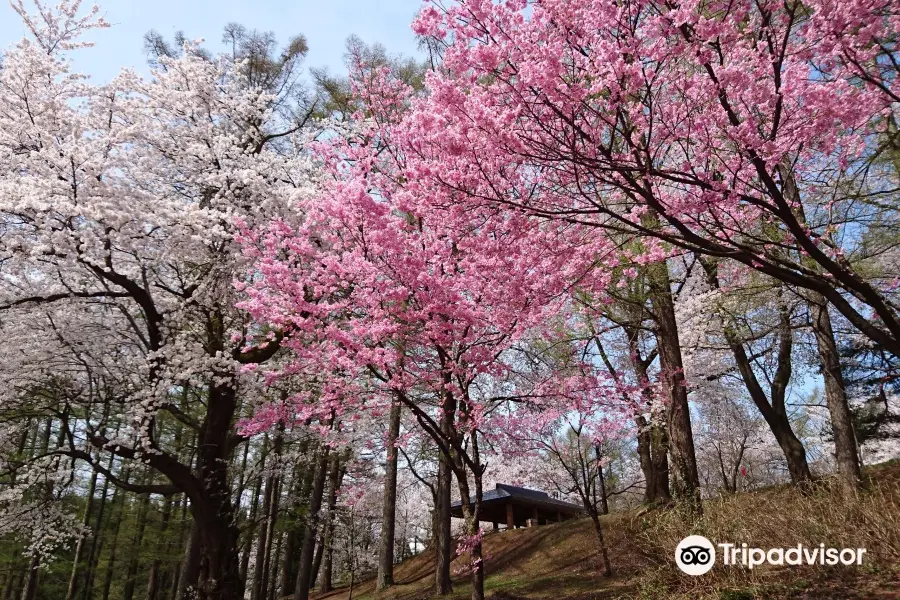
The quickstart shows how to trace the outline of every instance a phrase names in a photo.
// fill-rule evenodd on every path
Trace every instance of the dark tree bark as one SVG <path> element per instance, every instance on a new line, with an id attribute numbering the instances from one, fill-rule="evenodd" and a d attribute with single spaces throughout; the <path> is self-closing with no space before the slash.
<path id="1" fill-rule="evenodd" d="M 241 560 L 239 569 L 241 580 L 246 583 L 248 577 L 249 559 L 252 550 L 254 534 L 259 506 L 259 500 L 261 496 L 263 481 L 262 476 L 258 476 L 256 480 L 251 499 L 251 504 L 244 530 L 244 546 L 242 550 Z M 265 456 L 264 454 L 261 463 L 261 469 L 265 468 Z"/>
<path id="2" fill-rule="evenodd" d="M 77 592 L 81 571 L 82 556 L 86 540 L 86 536 L 80 536 L 76 544 L 75 553 L 73 559 L 73 565 L 66 596 L 66 600 L 73 600 Z M 98 475 L 98 471 L 94 470 L 92 472 L 89 484 L 84 517 L 81 524 L 85 527 L 89 526 L 93 508 L 94 497 Z"/>
<path id="3" fill-rule="evenodd" d="M 186 544 L 190 544 L 190 533 L 193 529 L 193 523 L 188 517 L 188 500 L 185 496 L 180 503 L 180 508 L 178 540 L 177 548 L 186 548 Z M 171 584 L 169 596 L 170 600 L 177 600 L 178 594 L 184 574 L 184 567 L 187 552 L 185 549 L 181 558 L 173 557 L 172 562 L 172 571 Z M 186 533 L 188 537 L 187 542 L 185 538 Z"/>
<path id="4" fill-rule="evenodd" d="M 233 386 L 225 384 L 212 384 L 210 388 L 206 418 L 199 443 L 197 457 L 199 480 L 203 482 L 203 487 L 195 492 L 196 498 L 191 498 L 191 513 L 198 526 L 200 553 L 199 572 L 197 586 L 198 600 L 240 600 L 243 592 L 238 553 L 239 531 L 235 523 L 228 476 L 228 470 L 232 424 L 236 408 L 236 393 Z"/>
<path id="5" fill-rule="evenodd" d="M 124 506 L 124 491 L 119 488 L 115 489 L 112 504 L 115 514 L 112 529 L 110 545 L 104 577 L 102 600 L 108 600 L 114 575 L 117 558 L 118 539 L 123 518 Z M 123 476 L 123 480 L 128 481 L 130 475 L 126 472 Z"/>
<path id="6" fill-rule="evenodd" d="M 266 600 L 276 600 L 276 594 L 278 587 L 278 579 L 280 562 L 278 559 L 281 553 L 284 537 L 284 533 L 278 533 L 276 542 L 274 552 L 270 561 L 270 572 L 267 581 L 267 585 L 268 589 L 266 595 Z"/>
<path id="7" fill-rule="evenodd" d="M 187 592 L 189 588 L 195 588 L 199 574 L 200 551 L 199 534 L 199 528 L 194 520 L 192 520 L 188 540 L 186 544 L 184 556 L 175 597 L 175 600 L 186 600 L 187 596 Z"/>
<path id="8" fill-rule="evenodd" d="M 792 373 L 793 333 L 791 329 L 790 318 L 786 307 L 782 305 L 780 309 L 778 334 L 777 365 L 770 389 L 771 403 L 767 397 L 754 371 L 749 357 L 744 346 L 731 326 L 727 323 L 723 328 L 725 337 L 748 393 L 772 432 L 784 455 L 792 483 L 804 487 L 812 480 L 805 450 L 802 443 L 794 433 L 786 409 L 786 392 Z M 707 280 L 713 289 L 719 289 L 717 264 L 711 259 L 700 257 L 700 263 L 706 272 Z"/>
<path id="9" fill-rule="evenodd" d="M 103 519 L 109 487 L 109 477 L 104 477 L 104 482 L 99 501 L 97 515 L 92 534 L 92 538 L 87 563 L 87 568 L 85 574 L 85 584 L 82 596 L 84 600 L 90 600 L 93 595 L 93 587 L 97 566 L 99 559 L 102 536 Z M 114 456 L 110 455 L 108 468 L 111 472 L 113 466 Z"/>
<path id="10" fill-rule="evenodd" d="M 823 293 L 810 288 L 805 295 L 808 302 L 812 327 L 815 336 L 824 381 L 826 400 L 831 420 L 835 447 L 835 455 L 839 476 L 844 487 L 848 490 L 854 490 L 859 487 L 861 480 L 859 454 L 836 344 L 829 309 L 829 304 L 848 303 L 833 289 L 830 303 Z M 804 227 L 807 223 L 801 196 L 789 163 L 786 159 L 778 168 L 781 177 L 784 197 L 792 203 L 794 216 Z M 824 266 L 808 254 L 802 262 L 814 272 L 821 272 Z M 854 274 L 850 279 L 856 284 L 869 285 Z M 821 249 L 817 246 L 811 251 L 821 254 Z M 890 341 L 896 344 L 899 340 L 895 337 Z M 849 319 L 851 314 L 841 310 Z M 896 327 L 898 322 L 891 320 Z"/>
<path id="11" fill-rule="evenodd" d="M 395 402 L 392 406 L 389 417 L 386 455 L 384 488 L 382 512 L 382 521 L 376 590 L 382 590 L 394 583 L 393 572 L 395 536 L 398 462 L 398 455 L 396 444 L 399 435 L 401 419 L 401 402 Z"/>
<path id="12" fill-rule="evenodd" d="M 39 573 L 39 561 L 38 557 L 33 557 L 30 561 L 27 572 L 27 578 L 25 586 L 22 593 L 21 600 L 35 600 L 37 596 Z"/>
<path id="13" fill-rule="evenodd" d="M 294 594 L 296 579 L 296 566 L 299 561 L 298 553 L 299 549 L 300 526 L 296 523 L 292 523 L 287 532 L 282 555 L 282 566 L 280 572 L 280 587 L 282 596 L 290 596 Z M 299 465 L 294 468 L 291 485 L 293 489 L 294 505 L 289 512 L 293 515 L 300 504 L 306 500 L 303 495 L 304 485 L 306 479 L 306 470 Z M 301 445 L 301 455 L 305 455 L 309 445 L 304 441 Z"/>
<path id="14" fill-rule="evenodd" d="M 449 458 L 445 452 L 440 452 L 437 480 L 437 503 L 435 507 L 435 516 L 437 523 L 435 534 L 436 570 L 435 592 L 440 595 L 447 595 L 452 593 L 452 584 L 450 574 L 450 569 L 452 557 L 451 517 L 450 513 L 452 477 L 452 471 Z M 456 401 L 452 394 L 446 393 L 443 402 L 440 423 L 441 431 L 445 436 L 449 436 L 452 430 L 456 409 Z"/>
<path id="15" fill-rule="evenodd" d="M 813 329 L 816 339 L 825 387 L 825 394 L 831 422 L 835 449 L 835 455 L 839 477 L 844 487 L 850 491 L 860 487 L 861 477 L 859 455 L 852 418 L 848 402 L 831 321 L 826 300 L 820 295 L 811 292 L 809 305 Z"/>
<path id="16" fill-rule="evenodd" d="M 320 567 L 322 571 L 321 583 L 319 587 L 320 592 L 330 591 L 332 586 L 332 541 L 334 529 L 334 521 L 337 498 L 345 472 L 345 468 L 339 455 L 332 456 L 327 493 L 327 505 L 319 548 L 314 561 L 311 587 L 315 587 L 316 582 L 319 578 Z"/>
<path id="17" fill-rule="evenodd" d="M 147 520 L 147 515 L 149 507 L 149 494 L 143 494 L 140 499 L 136 519 L 135 530 L 133 534 L 129 554 L 130 558 L 127 566 L 123 592 L 123 600 L 132 600 L 135 588 L 139 562 L 139 556 L 145 532 Z"/>
<path id="18" fill-rule="evenodd" d="M 323 443 L 318 450 L 315 478 L 310 498 L 309 507 L 306 520 L 300 555 L 300 561 L 294 594 L 294 600 L 308 600 L 310 591 L 312 569 L 319 516 L 328 468 L 329 448 Z"/>
<path id="19" fill-rule="evenodd" d="M 277 515 L 279 509 L 280 479 L 277 474 L 279 460 L 283 443 L 283 430 L 280 426 L 273 443 L 273 451 L 275 467 L 267 478 L 262 510 L 265 520 L 261 525 L 257 545 L 257 561 L 255 567 L 254 583 L 251 596 L 252 600 L 263 600 L 267 595 L 271 563 L 273 559 L 272 553 Z"/>
<path id="20" fill-rule="evenodd" d="M 602 463 L 602 455 L 599 444 L 595 448 L 595 454 L 597 473 L 597 479 L 599 488 L 598 493 L 598 498 L 600 505 L 600 514 L 604 515 L 609 514 L 608 496 L 607 493 Z"/>
<path id="21" fill-rule="evenodd" d="M 668 269 L 665 263 L 657 263 L 648 267 L 651 290 L 651 300 L 657 325 L 656 330 L 661 376 L 669 401 L 667 422 L 668 426 L 667 434 L 671 455 L 676 495 L 687 501 L 692 511 L 697 514 L 701 513 L 699 476 L 696 462 L 695 451 L 678 331 Z"/>
<path id="22" fill-rule="evenodd" d="M 635 417 L 638 428 L 638 448 L 641 466 L 645 479 L 645 502 L 649 504 L 660 503 L 664 504 L 671 501 L 668 461 L 668 437 L 662 423 L 663 417 L 652 402 L 648 370 L 653 357 L 643 357 L 638 341 L 640 330 L 636 327 L 625 327 L 630 353 L 630 361 L 637 380 L 643 389 L 642 396 L 651 416 L 649 423 L 642 414 Z"/>
<path id="23" fill-rule="evenodd" d="M 157 551 L 151 563 L 148 575 L 148 584 L 146 596 L 146 600 L 156 600 L 161 587 L 160 583 L 161 575 L 160 571 L 162 561 L 158 551 Z M 166 534 L 171 516 L 172 506 L 172 500 L 171 497 L 164 499 L 161 522 L 159 532 L 158 541 L 163 541 L 167 538 Z"/>
<path id="24" fill-rule="evenodd" d="M 269 529 L 268 525 L 273 494 L 274 492 L 274 475 L 270 475 L 266 478 L 263 496 L 263 501 L 261 509 L 261 513 L 264 518 L 260 524 L 257 536 L 256 549 L 256 558 L 254 566 L 254 571 L 251 589 L 251 600 L 260 600 L 262 594 L 264 589 L 264 575 L 266 563 L 267 543 Z M 268 436 L 265 436 L 263 444 L 263 453 L 266 454 L 268 447 Z"/>

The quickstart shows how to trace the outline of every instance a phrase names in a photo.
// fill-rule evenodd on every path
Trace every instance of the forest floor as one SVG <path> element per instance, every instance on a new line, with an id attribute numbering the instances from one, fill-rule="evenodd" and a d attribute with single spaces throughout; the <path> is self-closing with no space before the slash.
<path id="1" fill-rule="evenodd" d="M 588 518 L 539 527 L 489 533 L 485 537 L 486 574 L 485 591 L 488 600 L 575 600 L 697 598 L 740 600 L 787 598 L 814 600 L 862 598 L 900 600 L 900 463 L 894 462 L 868 469 L 869 488 L 857 498 L 843 499 L 828 485 L 804 496 L 785 486 L 705 501 L 703 519 L 691 527 L 683 516 L 672 510 L 636 510 L 606 516 L 602 518 L 614 574 L 610 579 L 601 575 L 595 530 Z M 698 577 L 683 575 L 674 565 L 674 549 L 681 537 L 692 533 L 703 534 L 714 542 L 745 542 L 758 548 L 793 547 L 798 545 L 868 548 L 862 567 L 759 567 L 753 570 L 723 566 L 720 559 L 709 574 Z M 428 550 L 395 566 L 396 585 L 378 596 L 379 600 L 424 600 L 433 596 L 434 566 L 432 553 Z M 375 597 L 373 578 L 355 584 L 351 598 L 347 586 L 315 600 L 371 600 Z M 454 562 L 454 591 L 451 600 L 462 600 L 470 596 L 465 555 Z"/>

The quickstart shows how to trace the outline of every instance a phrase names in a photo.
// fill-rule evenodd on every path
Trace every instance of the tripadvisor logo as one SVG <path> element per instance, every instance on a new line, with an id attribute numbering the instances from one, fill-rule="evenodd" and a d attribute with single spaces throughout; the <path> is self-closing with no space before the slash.
<path id="1" fill-rule="evenodd" d="M 802 544 L 789 548 L 775 548 L 767 550 L 750 547 L 746 544 L 720 543 L 715 545 L 703 536 L 691 535 L 680 541 L 675 552 L 675 561 L 680 570 L 687 574 L 695 576 L 704 574 L 711 570 L 716 560 L 716 547 L 720 549 L 723 566 L 740 566 L 751 570 L 756 567 L 765 564 L 782 566 L 787 565 L 795 566 L 802 565 L 861 565 L 866 548 L 826 548 L 824 544 L 814 547 L 807 547 Z"/>
<path id="2" fill-rule="evenodd" d="M 716 554 L 713 544 L 707 538 L 697 535 L 692 535 L 681 540 L 676 549 L 675 556 L 676 563 L 681 570 L 690 575 L 702 575 L 708 572 L 714 566 Z"/>

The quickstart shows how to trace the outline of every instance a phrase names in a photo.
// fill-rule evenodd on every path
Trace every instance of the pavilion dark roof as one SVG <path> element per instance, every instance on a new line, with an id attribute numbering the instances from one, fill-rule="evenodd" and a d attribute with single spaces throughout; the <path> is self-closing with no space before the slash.
<path id="1" fill-rule="evenodd" d="M 508 499 L 518 504 L 534 505 L 569 513 L 584 512 L 582 506 L 550 497 L 546 492 L 505 484 L 496 484 L 495 489 L 484 492 L 482 496 L 482 505 Z M 462 500 L 451 503 L 451 510 L 462 508 Z M 474 496 L 469 500 L 474 503 Z"/>

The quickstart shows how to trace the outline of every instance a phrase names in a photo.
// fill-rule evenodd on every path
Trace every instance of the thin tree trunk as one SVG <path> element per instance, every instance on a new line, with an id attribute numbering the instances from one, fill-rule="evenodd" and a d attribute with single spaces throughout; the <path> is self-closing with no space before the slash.
<path id="1" fill-rule="evenodd" d="M 280 486 L 281 480 L 277 473 L 280 468 L 280 458 L 283 441 L 283 426 L 280 425 L 274 442 L 273 449 L 275 464 L 271 474 L 267 480 L 263 511 L 266 517 L 266 521 L 261 529 L 260 542 L 260 547 L 263 551 L 262 562 L 261 580 L 256 591 L 255 599 L 262 600 L 267 597 L 272 558 L 272 550 L 275 534 L 275 526 L 279 508 Z"/>
<path id="2" fill-rule="evenodd" d="M 321 565 L 330 552 L 329 548 L 332 542 L 334 523 L 334 515 L 338 494 L 345 471 L 340 456 L 334 455 L 331 461 L 326 497 L 327 501 L 327 506 L 319 544 L 313 566 L 311 588 L 316 586 Z M 327 577 L 328 582 L 319 588 L 321 592 L 323 587 L 331 588 L 331 567 L 329 564 Z"/>
<path id="3" fill-rule="evenodd" d="M 319 448 L 316 469 L 315 479 L 310 498 L 309 508 L 305 525 L 300 555 L 300 561 L 294 594 L 294 600 L 309 600 L 312 566 L 313 562 L 319 514 L 321 507 L 328 467 L 329 447 L 323 443 Z"/>
<path id="4" fill-rule="evenodd" d="M 809 291 L 806 294 L 824 380 L 826 401 L 830 415 L 835 445 L 835 456 L 839 475 L 844 488 L 851 491 L 858 488 L 861 482 L 859 454 L 834 335 L 827 300 L 819 292 Z M 787 156 L 779 167 L 785 197 L 793 204 L 801 222 L 806 223 L 802 200 L 789 160 Z M 821 266 L 808 259 L 804 263 L 817 272 Z"/>
<path id="5" fill-rule="evenodd" d="M 278 535 L 272 560 L 270 562 L 270 569 L 271 571 L 268 580 L 272 584 L 268 586 L 268 592 L 266 596 L 267 600 L 276 600 L 276 595 L 279 585 L 278 577 L 280 561 L 278 560 L 280 556 L 284 539 L 284 533 L 280 532 Z"/>
<path id="6" fill-rule="evenodd" d="M 123 518 L 123 512 L 125 492 L 118 488 L 115 489 L 112 504 L 115 511 L 115 516 L 112 528 L 110 547 L 104 578 L 102 600 L 108 600 L 111 588 L 117 557 L 118 540 Z M 129 478 L 128 468 L 122 477 L 122 479 L 127 482 Z"/>
<path id="7" fill-rule="evenodd" d="M 779 309 L 779 339 L 776 370 L 771 385 L 771 404 L 767 397 L 753 369 L 749 358 L 743 345 L 729 324 L 724 324 L 723 328 L 725 337 L 748 393 L 772 432 L 785 457 L 792 483 L 804 487 L 811 481 L 811 475 L 804 446 L 794 433 L 786 409 L 786 392 L 792 373 L 793 334 L 790 324 L 790 318 L 786 307 L 782 305 Z M 716 263 L 712 260 L 704 257 L 699 259 L 711 287 L 719 289 L 718 271 Z"/>
<path id="8" fill-rule="evenodd" d="M 21 600 L 35 600 L 37 592 L 39 571 L 39 558 L 36 556 L 31 559 L 27 572 L 27 580 L 21 596 Z"/>
<path id="9" fill-rule="evenodd" d="M 257 518 L 259 499 L 261 495 L 263 480 L 261 474 L 257 479 L 251 501 L 251 505 L 249 511 L 247 525 L 244 534 L 245 535 L 239 572 L 242 581 L 246 583 L 248 574 L 249 562 L 249 558 L 252 550 L 255 524 Z M 264 462 L 265 458 L 263 458 L 262 469 L 264 470 Z"/>
<path id="10" fill-rule="evenodd" d="M 270 475 L 266 479 L 261 512 L 265 519 L 260 525 L 257 537 L 256 550 L 256 557 L 254 568 L 253 584 L 251 588 L 251 600 L 260 600 L 264 589 L 264 576 L 266 563 L 267 547 L 267 538 L 269 531 L 268 522 L 269 524 L 270 509 L 274 492 L 274 475 Z M 268 444 L 268 436 L 265 436 L 263 444 L 263 452 L 266 452 Z"/>
<path id="11" fill-rule="evenodd" d="M 591 515 L 592 520 L 598 540 L 603 568 L 603 573 L 605 577 L 611 577 L 612 573 L 611 565 L 606 544 L 601 522 L 595 510 Z"/>
<path id="12" fill-rule="evenodd" d="M 82 535 L 77 541 L 73 560 L 73 564 L 66 595 L 66 600 L 74 600 L 81 574 L 81 559 L 86 536 Z M 89 525 L 92 512 L 94 497 L 98 475 L 98 470 L 93 470 L 90 478 L 85 510 L 82 524 L 86 529 Z"/>
<path id="13" fill-rule="evenodd" d="M 4 600 L 12 600 L 22 587 L 28 569 L 29 563 L 21 560 L 21 557 L 16 557 L 13 561 L 5 586 L 3 596 Z M 38 427 L 32 427 L 32 419 L 26 419 L 25 427 L 19 441 L 18 450 L 18 455 L 24 456 L 27 447 L 31 458 L 33 457 L 38 437 Z M 10 485 L 14 486 L 17 479 L 17 470 L 13 469 L 10 476 Z"/>
<path id="14" fill-rule="evenodd" d="M 34 555 L 31 559 L 26 571 L 27 577 L 23 591 L 22 590 L 21 600 L 35 600 L 37 592 L 39 572 L 39 557 Z M 52 432 L 53 418 L 49 416 L 45 423 L 39 452 L 43 455 L 47 453 L 49 449 L 49 444 Z M 52 489 L 46 489 L 47 494 L 46 498 L 49 498 Z"/>
<path id="15" fill-rule="evenodd" d="M 101 492 L 95 525 L 92 534 L 92 538 L 90 550 L 88 556 L 87 569 L 85 575 L 85 584 L 82 596 L 84 600 L 90 600 L 93 594 L 93 586 L 100 554 L 100 550 L 102 543 L 102 528 L 104 523 L 103 519 L 109 487 L 109 479 L 104 476 L 104 482 Z M 110 455 L 108 469 L 112 471 L 114 460 L 114 455 Z"/>
<path id="16" fill-rule="evenodd" d="M 4 596 L 4 600 L 11 600 L 17 597 L 18 591 L 22 589 L 23 582 L 26 576 L 29 571 L 30 561 L 28 562 L 19 563 L 22 568 L 17 569 L 15 575 L 11 575 Z"/>
<path id="17" fill-rule="evenodd" d="M 329 498 L 329 510 L 325 529 L 323 545 L 322 571 L 319 589 L 320 592 L 325 593 L 332 591 L 333 579 L 333 559 L 334 545 L 333 540 L 335 527 L 334 523 L 337 492 L 340 488 L 346 469 L 339 459 L 336 465 L 338 467 L 336 477 L 332 486 Z"/>
<path id="18" fill-rule="evenodd" d="M 187 516 L 188 506 L 188 499 L 185 495 L 180 504 L 180 509 L 178 541 L 177 548 L 185 548 L 186 543 L 185 536 L 186 531 L 188 534 L 188 540 L 193 527 L 192 521 L 189 521 Z M 185 552 L 180 559 L 176 556 L 172 558 L 172 578 L 169 596 L 170 600 L 176 600 L 182 579 L 185 559 Z"/>
<path id="19" fill-rule="evenodd" d="M 376 590 L 380 591 L 394 584 L 393 571 L 396 518 L 396 510 L 398 463 L 398 452 L 396 446 L 399 435 L 401 419 L 401 405 L 399 401 L 395 401 L 391 408 L 389 419 L 387 442 L 381 530 L 378 569 L 376 584 Z"/>
<path id="20" fill-rule="evenodd" d="M 157 543 L 157 550 L 151 564 L 148 575 L 148 584 L 146 596 L 146 600 L 156 600 L 160 589 L 160 579 L 161 575 L 160 571 L 161 563 L 161 559 L 159 551 L 159 542 L 166 542 L 166 534 L 168 527 L 172 509 L 172 502 L 171 497 L 167 497 L 164 501 L 162 516 Z"/>
<path id="21" fill-rule="evenodd" d="M 450 487 L 453 483 L 453 473 L 450 467 L 450 459 L 441 452 L 438 461 L 437 494 L 437 503 L 434 508 L 437 525 L 434 542 L 435 552 L 435 593 L 444 596 L 453 592 L 453 584 L 450 579 L 450 564 L 453 559 L 452 550 L 452 541 L 450 529 Z M 448 393 L 444 399 L 443 411 L 441 415 L 441 431 L 447 436 L 452 427 L 456 405 L 453 395 Z"/>
<path id="22" fill-rule="evenodd" d="M 600 513 L 604 515 L 609 514 L 609 510 L 605 480 L 603 470 L 602 461 L 601 463 L 602 456 L 599 445 L 595 447 L 595 456 L 597 464 L 597 470 L 599 487 Z"/>
<path id="23" fill-rule="evenodd" d="M 639 341 L 640 329 L 636 326 L 624 326 L 630 352 L 630 361 L 636 378 L 642 389 L 642 397 L 650 416 L 649 422 L 642 414 L 638 414 L 635 419 L 638 427 L 638 449 L 641 467 L 645 478 L 645 488 L 644 501 L 648 504 L 660 503 L 665 504 L 671 501 L 671 493 L 669 481 L 668 456 L 668 437 L 662 423 L 665 419 L 660 408 L 653 398 L 648 370 L 652 357 L 642 357 Z"/>
<path id="24" fill-rule="evenodd" d="M 123 592 L 122 600 L 132 600 L 134 593 L 136 582 L 139 563 L 139 557 L 147 522 L 147 515 L 149 507 L 149 495 L 145 494 L 141 496 L 138 509 L 136 526 L 129 552 L 130 559 L 126 570 L 126 574 Z"/>
<path id="25" fill-rule="evenodd" d="M 475 488 L 474 501 L 472 499 L 467 477 L 463 476 L 464 470 L 462 460 L 458 457 L 454 469 L 457 474 L 456 480 L 462 501 L 462 510 L 466 525 L 466 532 L 470 539 L 469 542 L 471 594 L 471 600 L 484 600 L 484 578 L 483 547 L 480 536 L 480 514 L 483 495 L 482 482 L 483 473 L 480 469 L 480 460 L 478 450 L 477 435 L 473 431 L 470 437 L 472 457 L 474 464 L 472 475 Z M 467 405 L 463 400 L 460 407 L 464 416 Z"/>
<path id="26" fill-rule="evenodd" d="M 187 542 L 176 594 L 175 600 L 186 600 L 187 596 L 188 590 L 196 587 L 197 580 L 199 573 L 200 550 L 199 537 L 199 529 L 195 520 L 192 520 L 189 536 Z"/>
<path id="27" fill-rule="evenodd" d="M 282 596 L 289 596 L 293 594 L 296 577 L 296 564 L 299 560 L 298 551 L 299 526 L 295 522 L 291 522 L 286 535 L 282 559 L 282 566 L 280 570 L 280 587 Z M 304 498 L 303 493 L 306 476 L 306 470 L 299 465 L 294 468 L 292 478 L 291 487 L 293 491 L 289 496 L 294 498 L 294 506 L 290 512 L 294 512 Z M 300 448 L 300 454 L 305 455 L 309 445 L 304 442 Z"/>

